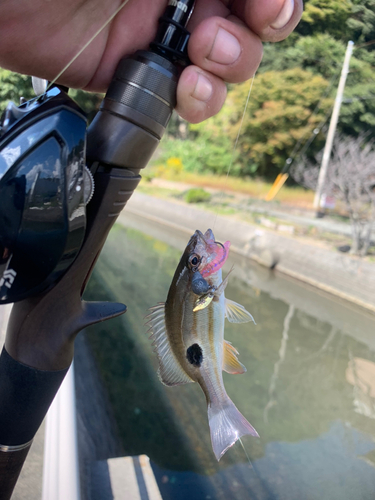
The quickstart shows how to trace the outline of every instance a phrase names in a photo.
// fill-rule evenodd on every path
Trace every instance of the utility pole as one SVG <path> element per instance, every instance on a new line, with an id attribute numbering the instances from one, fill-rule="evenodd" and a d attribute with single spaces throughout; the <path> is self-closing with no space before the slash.
<path id="1" fill-rule="evenodd" d="M 353 50 L 354 42 L 348 41 L 347 47 L 339 83 L 336 96 L 328 132 L 321 165 L 319 175 L 318 182 L 313 205 L 317 212 L 317 218 L 323 214 L 319 212 L 320 202 L 323 192 L 324 185 L 331 153 L 333 141 L 336 130 L 344 90 L 349 67 L 350 60 Z"/>

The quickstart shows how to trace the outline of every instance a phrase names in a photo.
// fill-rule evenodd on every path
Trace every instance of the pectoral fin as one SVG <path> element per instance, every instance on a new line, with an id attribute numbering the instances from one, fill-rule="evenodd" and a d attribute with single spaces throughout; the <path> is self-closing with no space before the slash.
<path id="1" fill-rule="evenodd" d="M 224 347 L 223 366 L 223 370 L 230 374 L 241 374 L 247 372 L 246 368 L 243 364 L 238 361 L 237 355 L 239 354 L 235 347 L 229 342 L 224 340 Z"/>
<path id="2" fill-rule="evenodd" d="M 229 322 L 234 323 L 244 323 L 252 321 L 256 324 L 254 319 L 252 315 L 241 305 L 229 299 L 225 299 L 225 315 Z"/>
<path id="3" fill-rule="evenodd" d="M 158 375 L 163 384 L 169 386 L 182 385 L 193 381 L 182 368 L 178 360 L 172 350 L 166 330 L 165 319 L 165 304 L 161 303 L 149 309 L 151 310 L 150 314 L 148 316 L 150 328 L 152 344 L 157 355 L 159 363 Z"/>

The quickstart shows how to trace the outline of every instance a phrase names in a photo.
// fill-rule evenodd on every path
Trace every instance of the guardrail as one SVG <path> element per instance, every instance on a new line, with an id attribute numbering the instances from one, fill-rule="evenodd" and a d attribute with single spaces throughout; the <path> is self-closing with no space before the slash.
<path id="1" fill-rule="evenodd" d="M 43 481 L 42 500 L 81 500 L 80 489 L 78 451 L 75 397 L 74 376 L 74 364 L 72 364 L 48 412 L 46 419 L 46 424 L 44 448 Z"/>

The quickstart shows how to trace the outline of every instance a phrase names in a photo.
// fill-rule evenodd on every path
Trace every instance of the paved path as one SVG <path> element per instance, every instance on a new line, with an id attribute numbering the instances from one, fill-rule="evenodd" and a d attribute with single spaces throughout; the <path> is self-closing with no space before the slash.
<path id="1" fill-rule="evenodd" d="M 275 217 L 278 219 L 286 221 L 301 226 L 310 227 L 314 227 L 323 232 L 327 232 L 351 237 L 352 233 L 350 223 L 341 222 L 333 219 L 332 217 L 327 216 L 323 218 L 316 218 L 314 213 L 306 211 L 302 214 L 302 213 L 297 214 L 287 210 L 265 207 L 263 203 L 255 203 L 250 207 L 246 208 L 246 211 L 258 213 L 267 216 Z M 232 203 L 231 206 L 239 209 L 244 210 L 243 205 Z"/>
<path id="2" fill-rule="evenodd" d="M 216 216 L 210 212 L 206 212 L 188 204 L 155 198 L 139 193 L 134 193 L 121 217 L 126 217 L 126 211 L 163 223 L 172 228 L 185 228 L 187 234 L 192 234 L 197 228 L 204 231 L 209 227 L 213 229 L 216 237 L 220 241 L 230 240 L 232 244 L 232 251 L 256 261 L 268 267 L 274 268 L 286 274 L 350 301 L 375 312 L 375 265 L 357 257 L 330 250 L 318 244 L 311 244 L 301 238 L 283 235 L 259 227 L 230 217 Z"/>
<path id="3" fill-rule="evenodd" d="M 351 226 L 349 220 L 346 222 L 338 220 L 334 217 L 327 215 L 323 218 L 316 218 L 315 211 L 301 208 L 294 208 L 284 205 L 280 205 L 273 201 L 269 202 L 253 198 L 248 195 L 228 191 L 223 194 L 221 190 L 210 188 L 204 188 L 213 195 L 225 196 L 220 200 L 227 202 L 229 207 L 246 212 L 253 213 L 276 218 L 283 221 L 290 222 L 299 226 L 310 227 L 315 227 L 320 231 L 351 237 L 352 233 Z M 153 184 L 163 188 L 178 190 L 182 192 L 198 186 L 190 184 L 176 182 L 163 179 L 153 179 Z M 372 233 L 372 238 L 375 243 L 375 227 Z"/>

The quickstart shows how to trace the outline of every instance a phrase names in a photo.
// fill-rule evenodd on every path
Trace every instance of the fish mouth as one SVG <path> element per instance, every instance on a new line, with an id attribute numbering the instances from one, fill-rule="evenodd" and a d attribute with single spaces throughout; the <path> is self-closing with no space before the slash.
<path id="1" fill-rule="evenodd" d="M 200 256 L 201 262 L 199 266 L 199 270 L 203 278 L 206 277 L 220 270 L 227 259 L 229 252 L 230 242 L 228 241 L 224 244 L 216 241 L 212 230 L 208 229 L 203 235 L 202 231 L 196 230 L 189 243 L 191 249 L 191 253 L 195 253 Z"/>
<path id="2" fill-rule="evenodd" d="M 214 251 L 217 244 L 222 246 L 222 244 L 216 241 L 213 233 L 211 229 L 209 229 L 203 234 L 200 230 L 196 230 L 192 237 L 191 237 L 188 245 L 191 249 L 191 253 L 197 253 L 198 255 L 202 255 L 206 253 L 210 254 Z"/>
<path id="3" fill-rule="evenodd" d="M 200 243 L 199 242 L 203 243 L 207 245 L 219 243 L 215 241 L 215 238 L 212 230 L 208 229 L 204 234 L 199 230 L 196 230 L 192 238 L 195 238 L 196 243 Z"/>

